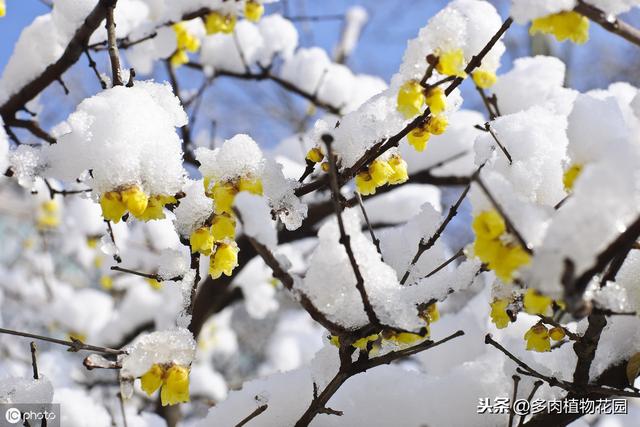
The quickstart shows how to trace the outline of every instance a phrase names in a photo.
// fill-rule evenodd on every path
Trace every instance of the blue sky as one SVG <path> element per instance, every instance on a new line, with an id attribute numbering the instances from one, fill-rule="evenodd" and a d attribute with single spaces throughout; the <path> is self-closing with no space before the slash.
<path id="1" fill-rule="evenodd" d="M 356 72 L 376 75 L 388 81 L 400 64 L 407 39 L 413 38 L 430 17 L 446 4 L 447 0 L 288 0 L 288 13 L 292 16 L 343 14 L 351 5 L 358 4 L 364 6 L 370 14 L 370 19 L 354 54 L 347 64 Z M 281 138 L 291 133 L 291 123 L 273 118 L 283 116 L 282 101 L 287 98 L 302 119 L 307 105 L 298 99 L 285 94 L 268 82 L 239 82 L 228 79 L 215 82 L 205 98 L 206 121 L 200 121 L 199 126 L 211 126 L 207 121 L 216 120 L 217 135 L 227 138 L 238 132 L 250 132 L 270 146 Z M 640 48 L 635 47 L 592 24 L 590 42 L 582 46 L 553 43 L 551 48 L 570 64 L 570 86 L 583 90 L 605 86 L 612 81 L 629 78 L 631 74 L 620 65 L 640 63 Z M 56 107 L 41 118 L 47 127 L 65 118 L 77 102 L 98 90 L 97 83 L 86 66 L 86 62 L 83 57 L 76 66 L 64 76 L 65 81 L 75 89 L 63 107 L 58 101 L 63 92 L 54 84 L 45 94 L 44 100 L 56 100 Z M 38 0 L 7 0 L 8 15 L 0 21 L 0 70 L 6 64 L 21 30 L 36 16 L 47 12 L 48 8 Z M 302 46 L 320 46 L 331 52 L 340 34 L 341 25 L 340 21 L 322 21 L 310 23 L 297 23 Z M 503 59 L 502 70 L 508 70 L 514 58 L 530 54 L 530 41 L 525 28 L 516 25 L 509 32 L 506 39 L 508 53 Z M 198 87 L 202 76 L 182 70 L 178 75 L 183 88 Z M 480 107 L 478 98 L 469 87 L 463 87 L 466 108 Z M 508 0 L 492 0 L 504 18 L 507 14 Z M 636 12 L 623 17 L 631 23 L 640 27 L 640 13 Z M 269 5 L 267 13 L 283 12 L 284 2 Z M 102 70 L 107 71 L 106 52 L 96 57 Z M 159 67 L 152 77 L 158 80 L 166 80 L 163 67 Z M 635 80 L 640 78 L 635 71 Z"/>

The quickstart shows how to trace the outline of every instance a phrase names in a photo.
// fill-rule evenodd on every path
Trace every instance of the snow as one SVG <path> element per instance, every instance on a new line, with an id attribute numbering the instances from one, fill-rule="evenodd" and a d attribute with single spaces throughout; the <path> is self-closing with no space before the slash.
<path id="1" fill-rule="evenodd" d="M 149 333 L 136 340 L 133 345 L 127 348 L 128 354 L 121 356 L 122 370 L 122 375 L 134 378 L 139 377 L 148 371 L 153 364 L 174 363 L 183 366 L 189 366 L 194 358 L 196 345 L 191 332 L 185 329 L 175 329 Z"/>
<path id="2" fill-rule="evenodd" d="M 577 5 L 578 1 L 576 0 L 512 0 L 512 4 L 510 12 L 516 23 L 523 25 L 536 18 L 545 16 L 563 11 L 567 11 L 571 10 Z"/>
<path id="3" fill-rule="evenodd" d="M 243 232 L 257 241 L 269 248 L 273 248 L 277 243 L 277 237 L 276 232 L 267 201 L 263 197 L 246 192 L 241 192 L 236 197 L 234 203 L 239 212 L 243 227 Z"/>
<path id="4" fill-rule="evenodd" d="M 204 184 L 201 179 L 196 181 L 188 181 L 184 188 L 185 197 L 181 199 L 178 207 L 174 211 L 175 217 L 175 223 L 176 229 L 181 236 L 188 238 L 192 232 L 201 227 L 207 219 L 212 215 L 214 207 L 212 200 L 205 195 Z"/>
<path id="5" fill-rule="evenodd" d="M 264 161 L 261 150 L 255 141 L 249 136 L 245 134 L 238 134 L 224 142 L 220 148 L 213 150 L 202 147 L 196 150 L 196 159 L 201 165 L 199 169 L 204 177 L 210 177 L 216 180 L 226 181 L 243 176 L 250 176 L 257 177 L 261 175 Z"/>
<path id="6" fill-rule="evenodd" d="M 60 388 L 55 391 L 53 402 L 61 404 L 60 425 L 72 427 L 82 427 L 86 426 L 87 420 L 91 420 L 91 425 L 98 427 L 107 427 L 111 426 L 111 417 L 104 406 L 103 406 L 85 391 L 79 388 Z"/>
<path id="7" fill-rule="evenodd" d="M 98 194 L 134 184 L 140 185 L 148 195 L 174 195 L 181 189 L 185 173 L 181 162 L 182 155 L 181 142 L 174 128 L 187 124 L 187 117 L 178 100 L 172 93 L 169 85 L 139 81 L 131 88 L 120 86 L 105 90 L 97 95 L 84 100 L 67 120 L 68 132 L 58 137 L 58 144 L 42 147 L 43 155 L 47 160 L 47 175 L 61 180 L 72 181 L 88 169 L 92 169 L 92 175 L 86 183 Z"/>

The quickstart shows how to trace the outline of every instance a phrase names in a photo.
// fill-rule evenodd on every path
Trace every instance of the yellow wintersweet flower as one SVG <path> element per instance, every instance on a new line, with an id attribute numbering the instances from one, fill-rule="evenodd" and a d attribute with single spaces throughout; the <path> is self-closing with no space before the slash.
<path id="1" fill-rule="evenodd" d="M 6 7 L 5 0 L 0 0 L 0 17 L 4 17 L 6 14 Z"/>
<path id="2" fill-rule="evenodd" d="M 566 335 L 566 334 L 563 328 L 559 327 L 553 327 L 549 332 L 549 337 L 555 341 L 559 341 L 563 339 Z"/>
<path id="3" fill-rule="evenodd" d="M 235 27 L 236 22 L 237 18 L 233 15 L 228 15 L 224 16 L 217 12 L 213 12 L 205 17 L 205 26 L 207 35 L 219 33 L 223 33 L 227 34 L 232 33 Z"/>
<path id="4" fill-rule="evenodd" d="M 410 132 L 407 137 L 409 143 L 416 151 L 421 152 L 426 148 L 427 143 L 430 139 L 431 135 L 425 127 L 417 127 Z"/>
<path id="5" fill-rule="evenodd" d="M 439 135 L 443 134 L 446 130 L 448 125 L 448 121 L 445 115 L 437 115 L 430 118 L 427 123 L 426 130 L 430 133 L 434 135 Z"/>
<path id="6" fill-rule="evenodd" d="M 335 347 L 339 347 L 340 340 L 338 336 L 334 335 L 331 335 L 329 338 L 330 345 L 331 344 L 335 346 Z"/>
<path id="7" fill-rule="evenodd" d="M 103 217 L 107 220 L 117 223 L 121 220 L 122 216 L 126 213 L 127 208 L 125 204 L 123 203 L 121 194 L 117 191 L 112 191 L 101 194 L 100 203 Z"/>
<path id="8" fill-rule="evenodd" d="M 375 183 L 377 187 L 382 186 L 388 183 L 389 179 L 394 173 L 393 169 L 387 161 L 381 160 L 374 160 L 369 166 L 368 170 L 373 182 Z"/>
<path id="9" fill-rule="evenodd" d="M 496 274 L 502 281 L 507 282 L 511 280 L 514 272 L 524 265 L 528 264 L 530 261 L 530 255 L 519 245 L 515 244 L 513 245 L 502 245 L 499 251 L 497 258 L 488 262 L 488 267 L 496 272 Z"/>
<path id="10" fill-rule="evenodd" d="M 125 189 L 121 191 L 122 201 L 126 207 L 129 212 L 136 217 L 141 217 L 147 207 L 149 201 L 148 197 L 142 190 L 139 186 L 136 185 Z"/>
<path id="11" fill-rule="evenodd" d="M 141 378 L 141 388 L 150 396 L 161 387 L 161 402 L 163 406 L 172 405 L 190 401 L 189 392 L 189 368 L 178 365 L 172 365 L 167 369 L 159 364 L 154 364 Z"/>
<path id="12" fill-rule="evenodd" d="M 141 386 L 142 390 L 150 396 L 151 395 L 162 386 L 164 374 L 164 370 L 162 366 L 158 364 L 154 364 L 145 374 L 141 376 Z"/>
<path id="13" fill-rule="evenodd" d="M 429 90 L 426 96 L 426 104 L 429 106 L 431 113 L 436 115 L 442 113 L 446 108 L 446 96 L 444 90 L 440 87 L 436 87 Z"/>
<path id="14" fill-rule="evenodd" d="M 257 195 L 263 195 L 263 190 L 262 181 L 258 178 L 241 178 L 238 185 L 238 191 L 240 192 L 245 191 Z"/>
<path id="15" fill-rule="evenodd" d="M 546 327 L 539 323 L 530 328 L 525 334 L 524 338 L 527 342 L 526 350 L 533 350 L 539 352 L 545 352 L 550 351 L 550 342 L 549 333 Z"/>
<path id="16" fill-rule="evenodd" d="M 537 33 L 553 34 L 558 41 L 563 41 L 568 39 L 578 44 L 582 44 L 589 40 L 589 28 L 590 24 L 589 19 L 576 12 L 572 11 L 566 11 L 549 15 L 533 20 L 530 29 L 531 36 Z"/>
<path id="17" fill-rule="evenodd" d="M 373 180 L 369 172 L 368 171 L 364 171 L 357 174 L 355 178 L 355 183 L 357 191 L 362 195 L 370 195 L 375 194 L 377 186 Z"/>
<path id="18" fill-rule="evenodd" d="M 82 333 L 83 332 L 72 331 L 68 333 L 68 336 L 69 340 L 75 341 L 86 342 L 86 334 Z"/>
<path id="19" fill-rule="evenodd" d="M 324 155 L 319 147 L 314 147 L 307 152 L 306 156 L 306 160 L 308 160 L 311 162 L 315 163 L 319 163 L 324 159 Z"/>
<path id="20" fill-rule="evenodd" d="M 57 202 L 54 200 L 47 200 L 41 204 L 40 208 L 40 212 L 37 219 L 37 225 L 40 230 L 52 229 L 56 227 L 60 224 L 59 208 Z"/>
<path id="21" fill-rule="evenodd" d="M 356 348 L 360 350 L 365 351 L 369 342 L 375 341 L 380 337 L 376 334 L 374 334 L 357 340 L 351 345 Z"/>
<path id="22" fill-rule="evenodd" d="M 160 290 L 162 287 L 162 283 L 159 281 L 155 279 L 149 278 L 145 278 L 146 282 L 155 290 Z"/>
<path id="23" fill-rule="evenodd" d="M 230 182 L 225 183 L 223 182 L 217 181 L 214 185 L 211 193 L 214 199 L 214 205 L 215 213 L 218 214 L 226 213 L 233 214 L 232 207 L 235 196 L 239 190 Z"/>
<path id="24" fill-rule="evenodd" d="M 497 77 L 495 73 L 485 70 L 479 69 L 472 72 L 472 77 L 475 84 L 482 89 L 487 89 L 494 85 L 497 81 Z"/>
<path id="25" fill-rule="evenodd" d="M 536 315 L 548 315 L 551 308 L 553 301 L 551 297 L 545 296 L 536 290 L 529 288 L 525 293 L 523 300 L 524 307 L 525 311 L 529 314 Z"/>
<path id="26" fill-rule="evenodd" d="M 195 52 L 199 49 L 200 45 L 200 40 L 189 32 L 185 24 L 183 23 L 178 23 L 173 25 L 174 32 L 176 33 L 177 46 L 178 50 L 186 50 L 190 52 Z"/>
<path id="27" fill-rule="evenodd" d="M 502 235 L 506 230 L 506 225 L 501 215 L 496 210 L 490 210 L 488 211 L 483 211 L 475 217 L 472 223 L 472 229 L 478 238 L 487 239 L 495 239 Z"/>
<path id="28" fill-rule="evenodd" d="M 173 68 L 176 68 L 189 62 L 189 58 L 187 54 L 184 50 L 178 50 L 171 56 L 170 61 L 170 63 Z"/>
<path id="29" fill-rule="evenodd" d="M 93 237 L 88 237 L 87 240 L 87 247 L 94 249 L 96 248 L 99 241 L 97 238 Z"/>
<path id="30" fill-rule="evenodd" d="M 423 92 L 423 88 L 417 80 L 411 80 L 404 83 L 400 88 L 397 97 L 397 109 L 404 117 L 408 119 L 420 114 L 425 103 L 425 96 Z"/>
<path id="31" fill-rule="evenodd" d="M 238 263 L 237 255 L 239 250 L 235 242 L 228 243 L 218 243 L 216 250 L 212 255 L 210 261 L 209 273 L 213 279 L 217 279 L 223 274 L 230 276 Z"/>
<path id="32" fill-rule="evenodd" d="M 466 73 L 464 70 L 464 53 L 462 49 L 457 49 L 455 50 L 439 53 L 438 54 L 438 62 L 436 66 L 436 70 L 443 75 L 461 77 L 466 77 Z"/>
<path id="33" fill-rule="evenodd" d="M 214 243 L 214 239 L 211 233 L 210 228 L 206 227 L 201 227 L 191 233 L 190 240 L 191 252 L 193 253 L 198 252 L 206 256 L 210 255 L 213 249 Z"/>
<path id="34" fill-rule="evenodd" d="M 186 367 L 178 365 L 172 365 L 167 371 L 165 380 L 161 390 L 161 400 L 162 406 L 172 405 L 180 403 L 189 402 L 189 371 Z"/>
<path id="35" fill-rule="evenodd" d="M 509 304 L 510 303 L 508 299 L 496 299 L 490 304 L 491 308 L 490 316 L 492 321 L 498 329 L 502 329 L 508 326 L 511 320 L 506 310 Z"/>
<path id="36" fill-rule="evenodd" d="M 245 18 L 253 22 L 258 22 L 264 13 L 264 6 L 258 2 L 252 1 L 247 1 L 245 5 L 244 14 Z"/>
<path id="37" fill-rule="evenodd" d="M 393 169 L 393 173 L 388 179 L 389 184 L 394 185 L 400 184 L 405 182 L 409 179 L 407 169 L 407 164 L 399 155 L 395 154 L 390 157 L 388 162 L 389 166 Z"/>
<path id="38" fill-rule="evenodd" d="M 105 275 L 100 278 L 100 284 L 103 289 L 107 290 L 111 290 L 113 287 L 113 280 L 111 276 L 110 276 Z"/>
<path id="39" fill-rule="evenodd" d="M 578 164 L 573 164 L 566 170 L 563 176 L 563 183 L 565 191 L 569 192 L 573 189 L 575 182 L 581 173 L 584 165 Z"/>
<path id="40" fill-rule="evenodd" d="M 164 205 L 169 204 L 176 203 L 176 199 L 172 196 L 162 195 L 156 195 L 149 198 L 147 207 L 143 213 L 139 216 L 137 218 L 144 221 L 163 219 L 165 218 L 164 209 Z"/>
<path id="41" fill-rule="evenodd" d="M 429 323 L 433 323 L 439 320 L 440 316 L 436 303 L 433 303 L 428 306 L 426 311 L 427 319 Z"/>
<path id="42" fill-rule="evenodd" d="M 326 173 L 329 172 L 330 168 L 330 166 L 329 162 L 325 161 L 321 163 L 321 167 L 322 171 Z"/>
<path id="43" fill-rule="evenodd" d="M 210 231 L 214 241 L 222 241 L 226 239 L 231 239 L 232 241 L 235 237 L 235 230 L 236 222 L 234 218 L 228 214 L 224 213 L 214 217 Z"/>
<path id="44" fill-rule="evenodd" d="M 423 335 L 413 333 L 403 332 L 399 332 L 401 333 L 396 333 L 391 336 L 388 340 L 393 342 L 397 345 L 410 345 L 428 338 L 428 334 L 423 336 Z"/>
<path id="45" fill-rule="evenodd" d="M 482 262 L 487 264 L 488 268 L 495 271 L 496 275 L 503 281 L 507 282 L 511 280 L 513 272 L 530 261 L 530 256 L 519 244 L 513 243 L 504 243 L 501 237 L 506 231 L 506 225 L 503 219 L 497 211 L 493 210 L 489 211 L 485 211 L 476 216 L 471 224 L 476 237 L 473 248 L 475 254 Z"/>

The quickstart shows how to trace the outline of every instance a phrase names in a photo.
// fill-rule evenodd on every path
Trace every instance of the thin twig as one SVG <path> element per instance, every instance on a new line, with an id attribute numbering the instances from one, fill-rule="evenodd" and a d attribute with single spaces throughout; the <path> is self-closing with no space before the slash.
<path id="1" fill-rule="evenodd" d="M 248 422 L 255 418 L 267 410 L 268 406 L 269 405 L 265 404 L 258 407 L 250 414 L 238 423 L 235 427 L 241 427 L 245 426 Z"/>
<path id="2" fill-rule="evenodd" d="M 159 282 L 166 281 L 179 281 L 183 280 L 183 276 L 179 276 L 173 277 L 169 279 L 165 279 L 161 278 L 158 274 L 153 274 L 140 272 L 118 266 L 111 266 L 110 269 L 114 271 L 117 271 L 134 275 L 141 277 L 159 281 Z"/>
<path id="3" fill-rule="evenodd" d="M 340 190 L 338 183 L 336 162 L 332 149 L 333 137 L 328 134 L 323 134 L 322 139 L 325 144 L 327 152 L 327 156 L 329 164 L 330 186 L 332 194 L 332 199 L 340 233 L 340 242 L 344 247 L 356 278 L 356 287 L 361 297 L 365 312 L 370 322 L 375 325 L 379 325 L 380 322 L 369 299 L 365 286 L 364 280 L 351 245 L 351 237 L 346 231 L 342 216 L 342 210 Z"/>
<path id="4" fill-rule="evenodd" d="M 2 328 L 0 328 L 0 333 L 36 339 L 53 343 L 69 347 L 68 351 L 72 352 L 85 351 L 90 351 L 114 355 L 126 354 L 127 351 L 86 344 L 79 340 L 74 338 L 70 341 L 62 340 L 45 336 Z"/>
<path id="5" fill-rule="evenodd" d="M 115 9 L 118 0 L 110 0 L 105 7 L 107 8 L 106 15 L 106 26 L 108 42 L 108 49 L 112 72 L 113 86 L 121 86 L 124 84 L 122 79 L 119 54 L 117 45 L 116 34 L 116 25 L 114 17 Z"/>
<path id="6" fill-rule="evenodd" d="M 362 200 L 361 194 L 355 191 L 355 197 L 357 201 L 363 215 L 369 231 L 371 238 L 373 242 L 376 247 L 378 253 L 380 254 L 382 261 L 384 261 L 381 250 L 380 245 L 380 241 L 375 235 L 372 225 L 370 221 Z"/>
<path id="7" fill-rule="evenodd" d="M 490 133 L 496 143 L 502 151 L 506 157 L 510 165 L 513 163 L 512 158 L 510 154 L 503 144 L 500 141 L 488 122 L 486 124 L 485 122 L 485 127 L 486 131 Z"/>
<path id="8" fill-rule="evenodd" d="M 36 342 L 30 342 L 30 348 L 32 364 L 33 373 L 33 377 L 35 380 L 39 379 L 39 375 L 37 361 L 37 357 L 36 355 L 37 351 L 37 347 L 35 343 Z"/>

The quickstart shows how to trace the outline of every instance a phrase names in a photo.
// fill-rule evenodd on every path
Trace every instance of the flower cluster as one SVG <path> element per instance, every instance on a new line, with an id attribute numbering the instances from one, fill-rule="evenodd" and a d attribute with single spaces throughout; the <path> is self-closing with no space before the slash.
<path id="1" fill-rule="evenodd" d="M 426 326 L 419 333 L 393 331 L 389 330 L 384 330 L 377 334 L 373 334 L 359 339 L 353 342 L 352 346 L 362 351 L 367 351 L 374 355 L 379 351 L 384 343 L 391 343 L 398 347 L 405 347 L 413 345 L 418 342 L 429 338 L 430 334 L 430 324 L 438 321 L 440 317 L 437 305 L 434 303 L 428 306 L 421 312 L 420 316 L 425 322 Z M 341 344 L 338 336 L 330 336 L 329 339 L 332 344 L 337 347 Z"/>
<path id="2" fill-rule="evenodd" d="M 200 47 L 200 41 L 197 37 L 190 33 L 185 23 L 177 23 L 172 26 L 176 36 L 177 46 L 175 53 L 171 56 L 170 60 L 172 67 L 178 67 L 190 61 L 189 60 L 187 52 L 197 52 Z"/>
<path id="3" fill-rule="evenodd" d="M 483 211 L 475 217 L 473 221 L 472 226 L 476 239 L 473 245 L 473 250 L 475 254 L 483 263 L 487 264 L 488 268 L 495 271 L 496 275 L 504 282 L 510 282 L 516 270 L 530 262 L 530 256 L 521 245 L 514 241 L 513 236 L 507 232 L 505 222 L 501 215 L 495 210 Z"/>
<path id="4" fill-rule="evenodd" d="M 533 326 L 525 333 L 524 338 L 527 343 L 526 349 L 541 352 L 546 352 L 551 350 L 551 340 L 558 341 L 562 340 L 566 335 L 562 327 L 554 327 L 550 329 L 540 322 Z"/>
<path id="5" fill-rule="evenodd" d="M 187 367 L 175 364 L 154 364 L 145 374 L 140 377 L 141 383 L 141 388 L 150 396 L 161 387 L 161 394 L 160 394 L 162 406 L 173 405 L 175 404 L 189 402 L 189 368 Z"/>
<path id="6" fill-rule="evenodd" d="M 399 154 L 392 154 L 387 160 L 377 159 L 372 162 L 366 170 L 359 173 L 355 178 L 355 182 L 357 190 L 360 194 L 365 195 L 375 194 L 377 188 L 387 184 L 394 185 L 403 183 L 408 180 L 407 165 L 405 161 L 401 158 Z"/>
<path id="7" fill-rule="evenodd" d="M 57 227 L 60 223 L 60 208 L 58 202 L 55 200 L 48 200 L 41 203 L 38 210 L 37 225 L 39 230 L 49 230 Z"/>
<path id="8" fill-rule="evenodd" d="M 168 204 L 173 204 L 177 201 L 174 196 L 161 194 L 148 196 L 139 185 L 131 185 L 118 190 L 109 191 L 102 194 L 100 198 L 100 204 L 103 216 L 107 220 L 118 223 L 124 215 L 128 212 L 138 219 L 144 221 L 160 219 L 165 218 L 164 207 Z"/>

